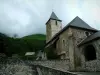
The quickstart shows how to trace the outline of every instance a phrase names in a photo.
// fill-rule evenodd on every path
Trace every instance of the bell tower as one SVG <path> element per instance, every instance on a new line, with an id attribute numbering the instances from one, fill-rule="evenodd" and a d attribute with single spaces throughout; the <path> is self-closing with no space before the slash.
<path id="1" fill-rule="evenodd" d="M 51 38 L 62 29 L 62 20 L 61 20 L 56 16 L 54 12 L 53 11 L 49 19 L 46 23 L 46 42 L 50 41 Z"/>

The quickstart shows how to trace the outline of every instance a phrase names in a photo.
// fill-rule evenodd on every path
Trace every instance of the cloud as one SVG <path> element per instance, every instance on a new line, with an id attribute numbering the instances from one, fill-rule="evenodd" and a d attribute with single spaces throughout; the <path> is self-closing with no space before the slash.
<path id="1" fill-rule="evenodd" d="M 69 22 L 76 16 L 78 16 L 88 23 L 91 26 L 100 29 L 100 25 L 99 27 L 100 21 L 99 23 L 100 17 L 99 15 L 100 11 L 100 1 L 98 0 L 0 0 L 0 32 L 2 32 L 10 35 L 11 37 L 14 34 L 18 34 L 19 36 L 20 37 L 25 36 L 31 34 L 40 33 L 44 33 L 45 35 L 46 28 L 45 24 L 47 20 L 48 20 L 50 16 L 52 11 L 54 11 L 58 17 L 62 20 L 63 26 L 63 27 Z"/>
<path id="2" fill-rule="evenodd" d="M 98 27 L 100 23 L 99 21 L 100 17 L 99 15 L 100 11 L 100 1 L 98 0 L 83 0 L 81 4 L 81 5 L 80 9 L 82 13 L 82 18 L 91 26 L 97 29 L 99 29 L 100 29 L 100 27 L 98 28 Z"/>

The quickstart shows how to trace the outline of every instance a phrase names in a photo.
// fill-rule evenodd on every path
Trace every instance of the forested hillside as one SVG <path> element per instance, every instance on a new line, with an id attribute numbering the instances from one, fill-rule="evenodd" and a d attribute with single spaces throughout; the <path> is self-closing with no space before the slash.
<path id="1" fill-rule="evenodd" d="M 45 44 L 45 40 L 46 36 L 42 34 L 37 34 L 26 36 L 22 38 L 12 38 L 8 37 L 3 34 L 0 34 L 0 41 L 1 39 L 0 44 L 0 52 L 4 52 L 8 55 L 6 56 L 12 56 L 12 54 L 17 54 L 21 56 L 24 56 L 26 52 L 34 52 L 32 51 L 36 52 L 40 50 L 43 50 Z"/>

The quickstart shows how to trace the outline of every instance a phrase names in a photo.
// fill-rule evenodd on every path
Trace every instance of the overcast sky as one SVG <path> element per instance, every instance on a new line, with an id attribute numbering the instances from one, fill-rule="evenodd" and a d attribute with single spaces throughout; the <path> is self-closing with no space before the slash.
<path id="1" fill-rule="evenodd" d="M 45 34 L 46 28 L 45 24 L 49 18 L 52 12 L 53 10 L 59 18 L 60 19 L 62 20 L 63 26 L 64 27 L 68 23 L 74 18 L 77 16 L 79 16 L 81 18 L 91 26 L 97 29 L 100 29 L 100 0 L 0 0 L 0 32 L 8 34 L 11 36 L 14 34 L 18 34 L 20 37 L 28 35 L 37 33 L 41 33 Z"/>

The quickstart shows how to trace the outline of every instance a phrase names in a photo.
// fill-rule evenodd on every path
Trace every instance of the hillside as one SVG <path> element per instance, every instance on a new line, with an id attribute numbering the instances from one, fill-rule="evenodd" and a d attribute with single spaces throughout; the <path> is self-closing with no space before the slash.
<path id="1" fill-rule="evenodd" d="M 23 39 L 34 39 L 41 40 L 45 40 L 46 38 L 47 37 L 43 34 L 33 34 L 35 35 L 31 35 L 23 37 Z"/>
<path id="2" fill-rule="evenodd" d="M 3 40 L 1 44 L 3 45 L 3 48 L 0 46 L 0 50 L 2 48 L 2 49 L 7 55 L 8 56 L 12 56 L 12 54 L 17 54 L 21 56 L 24 56 L 26 52 L 32 52 L 30 51 L 34 52 L 32 51 L 36 52 L 40 50 L 43 50 L 45 43 L 46 36 L 42 34 L 36 34 L 32 35 L 26 36 L 22 38 L 14 38 L 6 37 L 5 39 L 5 36 L 1 38 L 3 39 Z"/>

